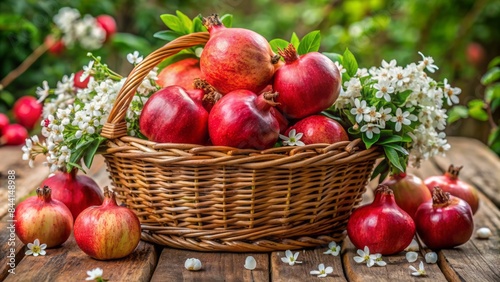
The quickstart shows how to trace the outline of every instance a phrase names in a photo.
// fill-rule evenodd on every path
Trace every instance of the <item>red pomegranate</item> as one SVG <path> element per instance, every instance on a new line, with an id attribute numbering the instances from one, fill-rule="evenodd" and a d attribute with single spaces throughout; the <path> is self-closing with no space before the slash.
<path id="1" fill-rule="evenodd" d="M 161 70 L 158 76 L 157 84 L 162 88 L 173 85 L 177 85 L 187 90 L 194 89 L 194 80 L 197 78 L 202 78 L 202 75 L 199 64 L 199 60 L 195 58 L 187 58 L 174 63 L 167 66 Z"/>

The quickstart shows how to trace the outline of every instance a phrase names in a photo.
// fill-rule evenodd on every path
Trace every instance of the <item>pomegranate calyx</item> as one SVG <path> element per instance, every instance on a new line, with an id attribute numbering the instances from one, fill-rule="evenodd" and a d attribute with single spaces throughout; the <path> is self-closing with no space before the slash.
<path id="1" fill-rule="evenodd" d="M 392 195 L 394 194 L 392 189 L 387 185 L 383 184 L 379 184 L 375 190 L 375 193 L 380 194 L 388 195 Z"/>
<path id="2" fill-rule="evenodd" d="M 117 206 L 118 205 L 116 201 L 115 194 L 115 192 L 108 188 L 110 187 L 106 186 L 103 189 L 104 198 L 102 206 L 106 206 L 111 205 Z"/>
<path id="3" fill-rule="evenodd" d="M 445 173 L 450 179 L 454 180 L 458 179 L 460 171 L 463 167 L 464 166 L 455 166 L 452 164 L 451 164 L 448 169 L 446 173 Z"/>
<path id="4" fill-rule="evenodd" d="M 450 200 L 450 193 L 448 192 L 444 192 L 439 186 L 435 186 L 437 187 L 434 187 L 432 195 L 433 206 L 435 207 L 439 207 L 446 206 L 449 204 Z"/>
<path id="5" fill-rule="evenodd" d="M 270 109 L 272 107 L 279 105 L 279 103 L 275 102 L 274 99 L 276 99 L 278 97 L 278 93 L 276 92 L 265 92 L 260 95 L 259 96 L 256 101 L 257 107 L 258 108 L 264 110 Z"/>
<path id="6" fill-rule="evenodd" d="M 289 64 L 299 59 L 299 55 L 298 55 L 294 46 L 290 43 L 285 49 L 278 49 L 278 54 L 283 57 L 286 63 Z"/>
<path id="7" fill-rule="evenodd" d="M 36 189 L 36 193 L 39 199 L 47 202 L 51 200 L 51 189 L 46 185 L 42 187 L 44 188 L 37 187 L 39 188 Z"/>
<path id="8" fill-rule="evenodd" d="M 207 29 L 210 33 L 215 27 L 215 29 L 223 27 L 221 28 L 224 28 L 225 27 L 221 21 L 218 15 L 219 14 L 212 14 L 211 16 L 202 18 L 202 23 Z"/>
<path id="9" fill-rule="evenodd" d="M 218 100 L 222 98 L 222 94 L 216 90 L 216 88 L 209 84 L 206 80 L 199 78 L 195 78 L 193 84 L 194 88 L 197 89 L 202 89 L 205 94 L 202 99 L 202 103 L 207 104 L 214 105 Z"/>

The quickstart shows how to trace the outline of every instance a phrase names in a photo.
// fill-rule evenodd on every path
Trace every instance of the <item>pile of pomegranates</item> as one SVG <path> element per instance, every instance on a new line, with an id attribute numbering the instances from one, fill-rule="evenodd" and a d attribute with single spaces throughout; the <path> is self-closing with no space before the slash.
<path id="1" fill-rule="evenodd" d="M 16 100 L 11 111 L 14 122 L 11 123 L 11 119 L 5 113 L 0 113 L 0 146 L 5 145 L 20 145 L 25 143 L 26 138 L 28 138 L 29 132 L 35 128 L 38 124 L 42 114 L 43 106 L 42 104 L 38 102 L 36 98 L 32 96 L 23 96 Z"/>
<path id="2" fill-rule="evenodd" d="M 199 58 L 190 58 L 181 60 L 166 67 L 160 72 L 158 83 L 163 88 L 152 95 L 143 108 L 139 121 L 141 133 L 152 141 L 163 143 L 184 143 L 204 145 L 226 146 L 243 149 L 266 149 L 275 146 L 280 140 L 280 134 L 288 135 L 290 131 L 301 135 L 303 144 L 322 143 L 332 143 L 349 140 L 346 130 L 336 121 L 320 113 L 333 105 L 340 93 L 341 75 L 335 64 L 326 56 L 318 52 L 311 52 L 299 55 L 292 44 L 275 54 L 268 41 L 258 33 L 244 28 L 226 28 L 216 14 L 202 20 L 210 35 Z"/>

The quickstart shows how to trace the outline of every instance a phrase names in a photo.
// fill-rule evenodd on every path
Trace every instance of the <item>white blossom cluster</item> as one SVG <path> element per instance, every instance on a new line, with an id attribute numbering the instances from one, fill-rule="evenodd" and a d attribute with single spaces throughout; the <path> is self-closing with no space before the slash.
<path id="1" fill-rule="evenodd" d="M 99 138 L 103 126 L 106 122 L 118 94 L 126 79 L 110 71 L 98 59 L 90 62 L 88 66 L 84 67 L 84 74 L 80 77 L 83 82 L 90 74 L 91 78 L 86 88 L 80 89 L 74 87 L 74 75 L 64 76 L 55 89 L 49 89 L 46 81 L 43 82 L 43 88 L 38 88 L 37 93 L 41 100 L 44 100 L 44 105 L 41 134 L 45 138 L 42 143 L 36 135 L 27 139 L 23 151 L 23 160 L 29 160 L 31 167 L 37 155 L 43 153 L 46 157 L 46 163 L 50 168 L 51 172 L 66 168 L 77 146 L 83 142 L 90 142 Z M 154 68 L 143 81 L 139 88 L 127 113 L 127 120 L 129 134 L 135 136 L 138 132 L 138 120 L 142 106 L 147 100 L 149 96 L 159 89 L 155 82 L 157 78 L 157 72 Z M 93 79 L 93 75 L 104 78 L 97 80 Z"/>
<path id="2" fill-rule="evenodd" d="M 97 22 L 95 18 L 90 15 L 84 15 L 82 19 L 80 12 L 76 9 L 68 7 L 62 7 L 59 11 L 53 18 L 53 20 L 56 25 L 62 32 L 62 40 L 66 46 L 70 47 L 77 43 L 81 44 L 81 47 L 87 50 L 95 50 L 101 48 L 106 38 L 106 32 Z"/>
<path id="3" fill-rule="evenodd" d="M 396 60 L 382 61 L 381 66 L 368 69 L 358 69 L 357 74 L 344 83 L 342 91 L 335 105 L 335 109 L 342 110 L 354 120 L 354 128 L 358 130 L 368 138 L 372 139 L 383 130 L 389 130 L 398 135 L 408 134 L 413 140 L 410 147 L 410 164 L 417 167 L 422 160 L 444 152 L 450 148 L 444 132 L 447 116 L 444 104 L 450 106 L 459 102 L 458 95 L 462 92 L 459 88 L 451 87 L 446 79 L 440 84 L 427 75 L 426 71 L 433 73 L 438 68 L 431 57 L 427 57 L 420 53 L 422 60 L 417 63 L 412 63 L 404 67 L 398 66 Z M 344 68 L 337 63 L 341 72 L 345 72 Z"/>

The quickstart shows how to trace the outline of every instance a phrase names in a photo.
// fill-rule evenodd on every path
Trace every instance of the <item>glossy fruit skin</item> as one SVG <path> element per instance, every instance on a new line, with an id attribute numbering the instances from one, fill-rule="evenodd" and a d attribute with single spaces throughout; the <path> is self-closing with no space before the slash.
<path id="1" fill-rule="evenodd" d="M 141 132 L 151 141 L 163 143 L 172 143 L 205 144 L 208 138 L 208 112 L 199 101 L 194 101 L 185 89 L 179 86 L 174 85 L 162 89 L 153 94 L 148 100 L 144 106 L 139 119 L 139 124 Z"/>
<path id="2" fill-rule="evenodd" d="M 226 94 L 215 104 L 210 113 L 208 123 L 210 139 L 214 146 L 228 146 L 243 149 L 264 149 L 272 147 L 278 141 L 280 126 L 277 120 L 271 112 L 272 102 L 266 99 L 266 93 L 258 95 L 248 90 L 237 90 Z"/>
<path id="3" fill-rule="evenodd" d="M 65 51 L 66 48 L 65 45 L 61 39 L 55 39 L 53 35 L 50 34 L 46 36 L 44 40 L 44 44 L 48 47 L 48 50 L 47 51 L 52 54 L 57 56 L 61 54 Z"/>
<path id="4" fill-rule="evenodd" d="M 101 27 L 105 30 L 106 34 L 105 42 L 106 42 L 116 33 L 117 27 L 115 19 L 113 17 L 109 15 L 104 14 L 96 17 L 96 20 L 100 27 Z"/>
<path id="5" fill-rule="evenodd" d="M 24 143 L 28 137 L 28 132 L 24 126 L 17 124 L 9 124 L 3 128 L 2 132 L 1 141 L 1 145 L 8 145 L 15 146 L 20 145 Z"/>
<path id="6" fill-rule="evenodd" d="M 127 256 L 133 252 L 139 243 L 141 236 L 141 226 L 138 218 L 130 209 L 123 207 L 117 205 L 114 193 L 104 190 L 105 198 L 101 206 L 92 206 L 84 210 L 77 218 L 74 225 L 74 236 L 78 246 L 84 252 L 91 257 L 100 260 L 105 260 L 118 259 Z"/>
<path id="7" fill-rule="evenodd" d="M 333 105 L 340 93 L 341 81 L 341 76 L 339 70 L 329 58 L 318 52 L 312 52 L 302 55 L 298 55 L 293 45 L 290 45 L 279 53 L 285 58 L 285 65 L 281 66 L 276 72 L 274 76 L 273 89 L 280 94 L 277 99 L 278 104 L 277 106 L 287 117 L 295 119 L 300 119 L 310 115 L 317 114 Z"/>
<path id="8" fill-rule="evenodd" d="M 18 122 L 20 124 L 25 127 L 29 130 L 33 129 L 35 125 L 39 123 L 43 109 L 43 105 L 37 101 L 36 97 L 30 96 L 22 96 L 15 102 L 12 110 L 14 117 Z"/>
<path id="9" fill-rule="evenodd" d="M 347 226 L 347 232 L 351 241 L 357 249 L 363 249 L 367 245 L 371 253 L 378 253 L 385 255 L 395 254 L 401 252 L 409 245 L 413 238 L 416 230 L 414 221 L 405 211 L 398 207 L 396 203 L 391 189 L 384 185 L 380 185 L 375 192 L 375 197 L 372 203 L 360 207 L 353 211 L 349 219 Z"/>
<path id="10" fill-rule="evenodd" d="M 289 122 L 287 118 L 275 107 L 272 107 L 270 110 L 272 115 L 275 117 L 279 124 L 279 129 L 280 127 L 279 133 L 281 134 L 285 134 L 285 133 L 289 127 Z"/>
<path id="11" fill-rule="evenodd" d="M 396 203 L 414 219 L 415 213 L 419 206 L 423 203 L 431 200 L 431 194 L 429 190 L 421 178 L 413 174 L 406 173 L 402 173 L 389 176 L 383 183 L 393 190 Z"/>
<path id="12" fill-rule="evenodd" d="M 439 188 L 435 188 L 433 192 L 433 199 L 422 204 L 418 209 L 415 215 L 415 221 L 417 228 L 417 232 L 421 240 L 431 249 L 435 250 L 452 248 L 464 244 L 471 238 L 474 228 L 473 215 L 469 205 L 462 199 L 450 195 Z M 438 193 L 449 195 L 439 197 L 446 198 L 437 200 L 435 195 Z"/>
<path id="13" fill-rule="evenodd" d="M 325 116 L 321 115 L 314 115 L 306 117 L 300 120 L 292 126 L 287 129 L 284 135 L 288 136 L 290 130 L 295 129 L 297 133 L 304 133 L 300 141 L 304 142 L 307 146 L 308 144 L 325 143 L 332 144 L 338 142 L 344 141 L 348 141 L 349 137 L 346 131 L 341 124 L 334 120 Z"/>
<path id="14" fill-rule="evenodd" d="M 3 130 L 6 126 L 10 124 L 10 120 L 9 120 L 8 116 L 2 113 L 0 113 L 0 135 L 2 135 Z"/>
<path id="15" fill-rule="evenodd" d="M 200 58 L 200 68 L 204 78 L 223 95 L 235 90 L 247 90 L 258 93 L 270 83 L 275 71 L 275 64 L 279 63 L 279 58 L 272 50 L 267 40 L 259 34 L 251 30 L 240 28 L 227 28 L 221 23 L 217 16 L 205 18 L 204 23 L 210 34 L 210 38 L 204 48 Z"/>
<path id="16" fill-rule="evenodd" d="M 47 244 L 48 248 L 59 246 L 65 242 L 71 234 L 73 226 L 73 218 L 69 209 L 61 202 L 51 198 L 49 187 L 37 188 L 37 196 L 33 196 L 28 198 L 15 207 L 15 227 L 16 233 L 19 238 L 24 244 L 32 243 L 38 238 L 41 244 Z"/>
<path id="17" fill-rule="evenodd" d="M 194 88 L 193 82 L 195 78 L 202 78 L 202 74 L 200 69 L 199 60 L 196 58 L 187 58 L 171 64 L 162 69 L 158 75 L 158 80 L 156 81 L 159 86 L 163 88 L 168 86 L 175 85 L 182 87 L 187 90 L 195 89 Z"/>
<path id="18" fill-rule="evenodd" d="M 91 178 L 85 175 L 77 174 L 78 170 L 74 169 L 70 172 L 65 172 L 59 171 L 42 182 L 42 186 L 49 186 L 52 190 L 52 198 L 63 202 L 68 207 L 72 214 L 74 220 L 85 209 L 90 206 L 98 205 L 102 204 L 104 196 L 97 183 Z"/>
<path id="19" fill-rule="evenodd" d="M 469 184 L 459 179 L 459 173 L 462 167 L 461 166 L 457 167 L 450 164 L 449 170 L 442 175 L 433 176 L 426 178 L 424 182 L 431 192 L 433 191 L 434 187 L 438 186 L 445 192 L 449 192 L 453 196 L 458 197 L 467 202 L 470 206 L 474 215 L 476 213 L 479 207 L 479 196 L 476 188 Z"/>
<path id="20" fill-rule="evenodd" d="M 83 70 L 79 70 L 79 71 L 75 73 L 74 80 L 74 86 L 77 88 L 83 89 L 87 88 L 88 84 L 90 80 L 91 76 L 88 76 L 85 80 L 81 81 L 81 77 L 84 71 Z"/>

